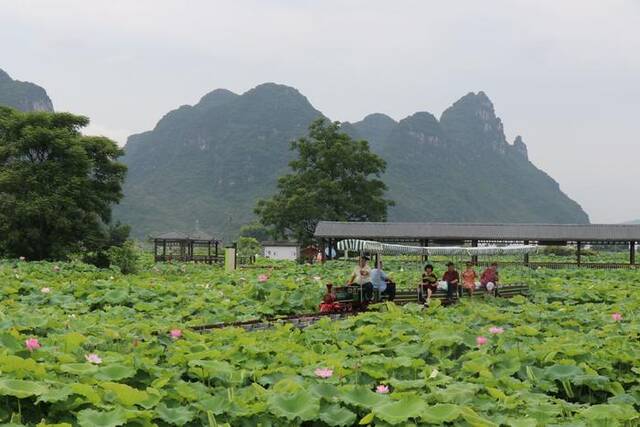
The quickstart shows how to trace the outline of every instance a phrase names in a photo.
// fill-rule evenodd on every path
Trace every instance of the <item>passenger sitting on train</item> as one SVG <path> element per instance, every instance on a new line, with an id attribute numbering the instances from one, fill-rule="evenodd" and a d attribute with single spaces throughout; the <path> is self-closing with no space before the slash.
<path id="1" fill-rule="evenodd" d="M 469 295 L 472 296 L 474 291 L 476 287 L 476 281 L 478 277 L 476 272 L 473 268 L 473 264 L 471 262 L 467 262 L 465 271 L 462 274 L 463 288 L 466 289 Z"/>
<path id="2" fill-rule="evenodd" d="M 492 262 L 490 266 L 482 273 L 480 281 L 481 285 L 487 292 L 491 292 L 498 286 L 499 276 L 497 270 L 498 266 L 497 262 Z"/>
<path id="3" fill-rule="evenodd" d="M 359 259 L 358 264 L 354 269 L 351 277 L 347 285 L 358 285 L 362 287 L 363 296 L 366 301 L 371 301 L 373 294 L 373 286 L 371 282 L 371 270 L 368 264 L 369 257 L 365 256 L 361 256 Z"/>
<path id="4" fill-rule="evenodd" d="M 419 297 L 421 302 L 428 306 L 430 301 L 430 298 L 433 292 L 437 291 L 437 278 L 433 271 L 433 265 L 427 264 L 424 269 L 422 276 L 422 283 L 420 287 Z M 427 295 L 426 300 L 424 295 Z"/>
<path id="5" fill-rule="evenodd" d="M 333 284 L 326 284 L 326 292 L 320 305 L 320 313 L 328 312 L 332 312 L 340 308 L 340 304 L 337 301 L 337 297 L 335 293 L 332 288 L 333 288 Z"/>
<path id="6" fill-rule="evenodd" d="M 389 278 L 383 270 L 382 261 L 378 261 L 378 267 L 371 270 L 371 282 L 373 286 L 373 289 L 377 290 L 381 295 L 387 295 L 389 301 L 393 301 L 395 299 L 396 287 L 395 283 L 389 279 Z"/>
<path id="7" fill-rule="evenodd" d="M 453 262 L 447 262 L 447 271 L 443 274 L 442 281 L 447 283 L 447 303 L 454 303 L 454 295 L 457 291 L 459 280 L 459 273 L 455 270 L 455 266 Z"/>

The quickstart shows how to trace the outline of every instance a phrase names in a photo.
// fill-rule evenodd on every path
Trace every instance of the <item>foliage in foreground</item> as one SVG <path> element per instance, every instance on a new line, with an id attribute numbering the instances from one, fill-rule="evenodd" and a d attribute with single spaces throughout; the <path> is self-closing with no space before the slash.
<path id="1" fill-rule="evenodd" d="M 640 355 L 637 284 L 638 272 L 614 271 L 538 271 L 528 277 L 535 291 L 532 299 L 466 301 L 453 308 L 433 307 L 425 311 L 416 305 L 399 308 L 392 305 L 342 321 L 325 320 L 300 332 L 289 325 L 255 333 L 233 328 L 202 334 L 188 331 L 188 324 L 248 318 L 254 313 L 280 313 L 306 310 L 316 302 L 322 286 L 316 276 L 339 277 L 336 264 L 326 267 L 291 266 L 282 271 L 251 270 L 228 275 L 217 269 L 188 265 L 163 265 L 131 277 L 78 264 L 6 263 L 0 265 L 1 295 L 0 314 L 0 396 L 0 421 L 35 425 L 41 421 L 86 426 L 150 425 L 332 425 L 464 425 L 471 426 L 622 425 L 637 422 L 640 399 Z M 259 282 L 259 276 L 267 273 L 267 282 Z"/>

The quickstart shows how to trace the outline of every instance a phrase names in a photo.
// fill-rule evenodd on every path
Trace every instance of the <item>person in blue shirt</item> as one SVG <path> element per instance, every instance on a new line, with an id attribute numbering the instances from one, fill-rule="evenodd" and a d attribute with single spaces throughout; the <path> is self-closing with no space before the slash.
<path id="1" fill-rule="evenodd" d="M 382 261 L 379 261 L 377 267 L 371 270 L 370 276 L 373 289 L 379 291 L 381 295 L 387 295 L 389 301 L 393 301 L 395 297 L 396 290 L 396 286 L 394 282 L 390 280 L 384 271 L 383 272 Z"/>

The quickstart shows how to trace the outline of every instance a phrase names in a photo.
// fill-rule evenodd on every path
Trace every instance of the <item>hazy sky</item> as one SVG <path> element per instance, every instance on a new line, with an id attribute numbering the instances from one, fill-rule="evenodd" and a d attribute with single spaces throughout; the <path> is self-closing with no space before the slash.
<path id="1" fill-rule="evenodd" d="M 0 0 L 0 66 L 16 79 L 34 81 L 47 89 L 57 110 L 85 114 L 92 119 L 91 132 L 105 135 L 123 144 L 129 134 L 151 129 L 163 114 L 183 104 L 192 104 L 210 90 L 222 87 L 241 93 L 263 82 L 271 81 L 294 86 L 310 99 L 313 105 L 334 120 L 357 121 L 370 112 L 384 112 L 398 120 L 417 111 L 429 111 L 437 116 L 455 100 L 470 91 L 484 90 L 494 103 L 510 142 L 519 133 L 528 145 L 532 161 L 558 180 L 562 189 L 583 206 L 594 222 L 618 222 L 640 217 L 640 0 L 532 0 L 408 1 L 288 0 L 220 1 L 104 0 L 32 1 Z"/>

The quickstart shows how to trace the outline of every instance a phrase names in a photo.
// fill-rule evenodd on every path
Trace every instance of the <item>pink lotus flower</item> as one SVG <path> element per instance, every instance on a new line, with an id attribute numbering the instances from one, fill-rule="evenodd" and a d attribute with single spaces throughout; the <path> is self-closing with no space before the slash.
<path id="1" fill-rule="evenodd" d="M 33 351 L 40 348 L 41 346 L 37 338 L 30 338 L 25 341 L 25 345 L 27 349 L 28 350 L 32 352 Z"/>
<path id="2" fill-rule="evenodd" d="M 486 337 L 482 336 L 477 336 L 476 339 L 476 343 L 479 347 L 480 346 L 487 344 L 488 341 Z"/>
<path id="3" fill-rule="evenodd" d="M 267 281 L 268 280 L 268 276 L 266 274 L 262 274 L 258 276 L 258 281 L 262 283 Z"/>
<path id="4" fill-rule="evenodd" d="M 617 312 L 613 312 L 611 316 L 612 320 L 618 322 L 622 321 L 623 317 L 622 317 L 621 313 Z"/>
<path id="5" fill-rule="evenodd" d="M 170 335 L 172 339 L 176 340 L 182 337 L 182 331 L 179 329 L 175 328 L 170 331 Z"/>
<path id="6" fill-rule="evenodd" d="M 51 291 L 52 290 L 48 287 L 44 287 L 39 290 L 43 293 L 50 293 Z"/>
<path id="7" fill-rule="evenodd" d="M 389 388 L 387 385 L 381 384 L 376 387 L 376 393 L 385 394 L 389 393 Z"/>
<path id="8" fill-rule="evenodd" d="M 317 377 L 324 378 L 330 378 L 333 374 L 333 370 L 328 368 L 318 368 L 315 370 L 315 374 Z"/>
<path id="9" fill-rule="evenodd" d="M 86 361 L 93 364 L 101 364 L 102 362 L 102 360 L 100 356 L 94 353 L 90 353 L 92 354 L 86 354 L 85 357 Z"/>
<path id="10" fill-rule="evenodd" d="M 489 330 L 490 333 L 495 335 L 498 334 L 502 334 L 504 331 L 505 330 L 501 327 L 491 327 Z"/>

